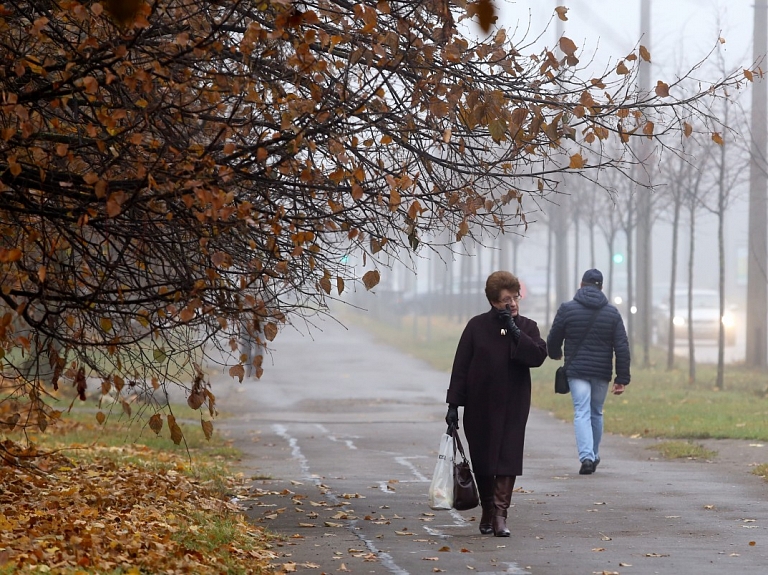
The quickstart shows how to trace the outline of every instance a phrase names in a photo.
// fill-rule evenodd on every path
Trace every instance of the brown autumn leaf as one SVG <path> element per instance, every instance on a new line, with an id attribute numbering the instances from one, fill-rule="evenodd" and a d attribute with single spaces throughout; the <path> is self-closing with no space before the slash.
<path id="1" fill-rule="evenodd" d="M 245 374 L 244 366 L 241 363 L 230 368 L 228 373 L 232 377 L 237 377 L 240 383 L 243 381 Z"/>
<path id="2" fill-rule="evenodd" d="M 578 48 L 576 44 L 570 39 L 564 36 L 562 36 L 559 41 L 559 47 L 563 53 L 569 56 L 573 56 Z"/>
<path id="3" fill-rule="evenodd" d="M 645 61 L 650 63 L 651 61 L 651 57 L 650 53 L 646 47 L 642 45 L 641 45 L 639 49 L 640 57 Z"/>
<path id="4" fill-rule="evenodd" d="M 581 169 L 585 166 L 584 158 L 578 152 L 577 154 L 573 154 L 570 158 L 569 169 Z"/>
<path id="5" fill-rule="evenodd" d="M 268 322 L 264 327 L 264 334 L 268 341 L 273 341 L 278 333 L 278 326 L 273 322 Z"/>
<path id="6" fill-rule="evenodd" d="M 162 429 L 163 425 L 163 419 L 161 414 L 155 413 L 149 418 L 148 422 L 149 428 L 153 431 L 158 435 L 159 435 Z"/>
<path id="7" fill-rule="evenodd" d="M 663 98 L 669 96 L 669 86 L 660 79 L 657 83 L 655 90 L 656 95 Z"/>
<path id="8" fill-rule="evenodd" d="M 171 440 L 175 443 L 173 444 L 179 445 L 183 439 L 183 434 L 180 427 L 176 422 L 176 418 L 171 414 L 167 414 L 167 421 L 168 425 L 171 435 Z"/>
<path id="9" fill-rule="evenodd" d="M 563 21 L 568 21 L 567 15 L 568 9 L 567 7 L 563 6 L 559 6 L 555 8 L 555 11 L 559 19 Z"/>
<path id="10" fill-rule="evenodd" d="M 100 0 L 116 23 L 122 25 L 126 25 L 132 22 L 138 16 L 143 0 Z"/>
<path id="11" fill-rule="evenodd" d="M 479 24 L 484 33 L 488 33 L 491 27 L 496 21 L 497 19 L 495 6 L 492 0 L 477 0 L 475 8 L 475 13 L 477 16 Z"/>
<path id="12" fill-rule="evenodd" d="M 200 408 L 204 404 L 205 400 L 205 395 L 197 391 L 192 391 L 194 392 L 190 393 L 187 399 L 187 404 L 191 409 L 196 410 Z M 230 375 L 234 376 L 230 369 Z"/>
<path id="13" fill-rule="evenodd" d="M 378 284 L 380 280 L 380 274 L 378 270 L 370 270 L 363 275 L 362 280 L 366 290 L 370 290 Z"/>
<path id="14" fill-rule="evenodd" d="M 724 141 L 722 135 L 718 132 L 714 132 L 711 137 L 714 142 L 719 145 L 724 145 Z"/>
<path id="15" fill-rule="evenodd" d="M 618 64 L 616 68 L 616 73 L 620 75 L 626 75 L 629 73 L 629 69 L 626 66 L 623 60 L 618 63 Z"/>
<path id="16" fill-rule="evenodd" d="M 340 296 L 343 292 L 345 288 L 345 284 L 343 278 L 339 277 L 336 278 L 337 290 L 337 291 Z"/>
<path id="17" fill-rule="evenodd" d="M 213 425 L 212 421 L 208 420 L 201 420 L 201 426 L 203 430 L 205 436 L 207 440 L 210 440 L 213 434 Z"/>

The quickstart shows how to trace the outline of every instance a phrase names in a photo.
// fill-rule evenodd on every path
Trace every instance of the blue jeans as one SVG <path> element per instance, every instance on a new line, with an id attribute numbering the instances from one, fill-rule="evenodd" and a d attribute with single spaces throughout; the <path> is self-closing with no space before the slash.
<path id="1" fill-rule="evenodd" d="M 580 461 L 590 460 L 594 462 L 599 460 L 599 447 L 603 432 L 603 407 L 609 387 L 609 382 L 595 379 L 585 379 L 569 378 L 569 382 L 574 409 L 574 427 L 577 447 Z"/>

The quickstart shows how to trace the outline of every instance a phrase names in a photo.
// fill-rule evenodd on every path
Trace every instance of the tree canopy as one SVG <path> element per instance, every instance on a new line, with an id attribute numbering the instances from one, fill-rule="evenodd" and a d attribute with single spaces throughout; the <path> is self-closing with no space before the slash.
<path id="1" fill-rule="evenodd" d="M 380 279 L 379 252 L 395 255 L 427 245 L 435 233 L 446 230 L 458 243 L 483 230 L 509 233 L 525 222 L 525 202 L 550 200 L 561 172 L 594 173 L 631 164 L 630 139 L 674 132 L 689 136 L 694 122 L 714 121 L 700 102 L 745 79 L 734 76 L 703 84 L 693 94 L 659 80 L 654 93 L 641 95 L 634 87 L 638 66 L 652 57 L 642 45 L 596 78 L 585 72 L 576 43 L 563 36 L 555 48 L 538 50 L 500 29 L 476 42 L 459 33 L 463 19 L 489 19 L 488 2 L 466 3 L 462 0 L 235 0 L 231 1 L 167 0 L 98 3 L 69 0 L 1 0 L 0 19 L 0 340 L 6 383 L 27 408 L 10 407 L 5 422 L 41 425 L 59 413 L 47 407 L 46 386 L 74 385 L 82 399 L 89 381 L 100 380 L 102 392 L 183 382 L 182 371 L 194 373 L 191 406 L 213 409 L 215 399 L 199 366 L 211 343 L 234 350 L 244 329 L 261 345 L 271 340 L 291 317 L 321 309 L 357 280 L 370 290 Z M 344 262 L 349 254 L 359 255 L 368 271 L 360 277 Z M 246 355 L 236 354 L 229 374 L 242 380 Z M 262 354 L 251 359 L 260 376 Z"/>

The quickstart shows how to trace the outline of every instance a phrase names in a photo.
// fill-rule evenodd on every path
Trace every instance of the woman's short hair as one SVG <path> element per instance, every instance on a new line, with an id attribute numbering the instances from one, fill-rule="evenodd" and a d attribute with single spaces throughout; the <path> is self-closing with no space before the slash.
<path id="1" fill-rule="evenodd" d="M 490 274 L 486 280 L 485 293 L 489 303 L 500 301 L 500 295 L 501 291 L 506 289 L 515 294 L 520 293 L 520 282 L 518 278 L 510 272 L 504 271 L 497 271 Z"/>

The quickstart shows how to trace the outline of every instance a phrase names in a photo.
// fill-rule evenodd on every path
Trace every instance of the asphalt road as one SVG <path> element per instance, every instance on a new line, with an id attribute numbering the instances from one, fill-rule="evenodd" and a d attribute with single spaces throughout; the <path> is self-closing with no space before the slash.
<path id="1" fill-rule="evenodd" d="M 768 462 L 768 448 L 742 442 L 707 443 L 722 454 L 712 462 L 659 460 L 647 448 L 652 441 L 605 434 L 601 466 L 593 476 L 580 476 L 571 426 L 534 409 L 528 427 L 524 475 L 518 479 L 508 522 L 513 536 L 507 539 L 480 535 L 476 525 L 480 509 L 464 512 L 430 510 L 427 495 L 445 415 L 444 395 L 449 377 L 420 361 L 375 342 L 368 333 L 327 322 L 309 336 L 286 330 L 276 339 L 274 355 L 261 380 L 233 384 L 228 377 L 213 376 L 220 409 L 229 414 L 215 423 L 244 451 L 243 470 L 254 480 L 250 495 L 239 500 L 252 520 L 283 536 L 275 548 L 285 572 L 310 573 L 406 574 L 447 573 L 562 575 L 617 573 L 622 575 L 768 573 L 768 483 L 749 472 L 751 462 Z"/>

